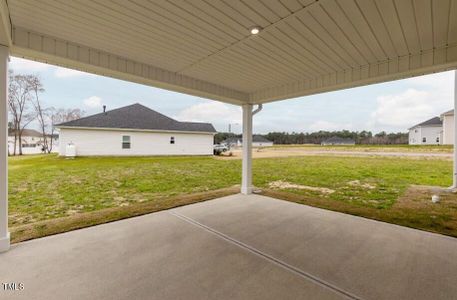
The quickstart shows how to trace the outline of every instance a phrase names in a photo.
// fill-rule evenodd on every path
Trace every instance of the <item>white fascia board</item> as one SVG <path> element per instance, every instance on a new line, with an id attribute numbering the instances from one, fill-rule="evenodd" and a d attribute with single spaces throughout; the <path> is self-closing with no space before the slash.
<path id="1" fill-rule="evenodd" d="M 457 43 L 440 48 L 436 48 L 416 54 L 405 56 L 373 64 L 363 66 L 329 74 L 310 80 L 304 80 L 278 86 L 274 86 L 259 90 L 250 94 L 250 103 L 265 103 L 321 93 L 345 89 L 383 82 L 391 81 L 443 71 L 452 70 L 457 68 Z"/>
<path id="2" fill-rule="evenodd" d="M 232 104 L 239 105 L 247 102 L 249 98 L 249 94 L 222 86 L 183 75 L 109 53 L 53 37 L 48 36 L 21 28 L 13 27 L 13 43 L 11 49 L 12 55 L 51 64 L 82 71 L 115 78 L 197 96 Z"/>
<path id="3" fill-rule="evenodd" d="M 56 128 L 61 129 L 82 130 L 106 131 L 112 131 L 133 132 L 140 132 L 161 133 L 174 133 L 195 134 L 201 134 L 214 135 L 218 132 L 212 132 L 194 131 L 190 131 L 168 130 L 162 130 L 144 129 L 122 128 L 97 127 L 90 127 L 68 126 L 55 126 Z"/>

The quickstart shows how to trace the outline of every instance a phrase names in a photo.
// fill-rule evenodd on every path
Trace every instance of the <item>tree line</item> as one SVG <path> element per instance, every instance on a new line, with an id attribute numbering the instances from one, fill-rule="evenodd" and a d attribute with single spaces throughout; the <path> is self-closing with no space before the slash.
<path id="1" fill-rule="evenodd" d="M 80 118 L 84 115 L 84 111 L 77 109 L 70 109 L 50 107 L 46 107 L 43 102 L 42 95 L 45 90 L 39 76 L 31 74 L 17 74 L 10 70 L 9 72 L 8 97 L 8 110 L 9 114 L 8 131 L 14 135 L 14 147 L 12 153 L 8 150 L 8 155 L 22 155 L 22 148 L 23 132 L 32 122 L 37 121 L 41 135 L 42 151 L 45 153 L 51 153 L 53 146 L 53 138 L 56 133 L 55 125 L 65 122 Z"/>
<path id="2" fill-rule="evenodd" d="M 382 145 L 391 144 L 408 144 L 408 133 L 404 133 L 400 132 L 396 133 L 387 133 L 383 131 L 375 134 L 370 131 L 355 131 L 344 130 L 340 131 L 320 131 L 309 133 L 300 133 L 294 132 L 290 133 L 286 132 L 269 132 L 271 133 L 260 135 L 270 140 L 275 144 L 320 144 L 327 139 L 332 137 L 349 138 L 354 140 L 356 144 L 378 144 Z M 241 135 L 237 135 L 232 133 L 219 133 L 215 135 L 215 143 L 221 143 L 226 139 L 232 137 L 237 137 L 241 138 Z"/>

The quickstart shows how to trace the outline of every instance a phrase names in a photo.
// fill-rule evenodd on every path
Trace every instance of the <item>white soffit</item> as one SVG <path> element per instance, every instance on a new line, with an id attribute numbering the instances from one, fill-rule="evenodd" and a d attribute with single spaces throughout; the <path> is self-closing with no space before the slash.
<path id="1" fill-rule="evenodd" d="M 457 64 L 457 0 L 188 0 L 89 0 L 1 0 L 9 13 L 12 25 L 5 21 L 5 14 L 2 9 L 2 23 L 12 27 L 12 54 L 51 63 L 236 104 L 247 102 L 260 103 L 391 80 L 456 68 Z M 249 31 L 254 25 L 263 28 L 258 35 L 251 36 Z"/>

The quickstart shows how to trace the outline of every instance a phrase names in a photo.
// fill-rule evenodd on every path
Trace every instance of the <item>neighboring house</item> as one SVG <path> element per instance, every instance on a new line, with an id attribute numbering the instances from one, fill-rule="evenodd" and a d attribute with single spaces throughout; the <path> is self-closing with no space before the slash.
<path id="1" fill-rule="evenodd" d="M 252 144 L 253 147 L 268 147 L 273 146 L 273 142 L 260 135 L 253 135 L 253 139 Z M 229 138 L 222 142 L 222 144 L 226 144 L 230 147 L 241 147 L 242 145 L 242 138 L 240 137 L 232 137 L 234 138 Z"/>
<path id="2" fill-rule="evenodd" d="M 42 134 L 36 130 L 30 129 L 24 129 L 22 133 L 22 154 L 38 154 L 43 153 L 43 141 Z M 14 154 L 14 130 L 10 129 L 8 131 L 8 149 L 10 154 Z M 53 135 L 53 152 L 55 152 L 58 147 L 58 135 Z M 16 153 L 19 154 L 19 140 L 17 137 L 16 146 Z M 50 143 L 51 136 L 49 134 L 48 139 L 48 143 Z"/>
<path id="3" fill-rule="evenodd" d="M 337 137 L 335 136 L 321 142 L 321 145 L 355 145 L 355 141 L 354 140 L 349 138 L 345 138 Z"/>
<path id="4" fill-rule="evenodd" d="M 409 145 L 438 145 L 442 143 L 443 129 L 443 123 L 440 117 L 435 117 L 423 122 L 418 124 L 410 128 L 409 129 Z"/>
<path id="5" fill-rule="evenodd" d="M 440 118 L 442 122 L 443 133 L 442 136 L 442 144 L 449 145 L 453 145 L 454 143 L 454 110 L 450 110 L 440 115 Z"/>
<path id="6" fill-rule="evenodd" d="M 134 104 L 128 106 L 108 111 L 57 125 L 60 130 L 60 145 L 59 154 L 65 157 L 67 149 L 75 150 L 76 156 L 125 156 L 158 155 L 212 155 L 215 130 L 211 123 L 181 122 L 168 117 L 140 104 Z"/>

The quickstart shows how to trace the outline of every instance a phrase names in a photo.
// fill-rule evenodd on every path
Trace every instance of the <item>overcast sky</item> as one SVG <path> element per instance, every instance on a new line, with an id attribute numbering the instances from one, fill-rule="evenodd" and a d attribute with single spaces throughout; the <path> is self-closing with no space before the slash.
<path id="1" fill-rule="evenodd" d="M 254 117 L 254 133 L 267 133 L 272 131 L 301 132 L 311 132 L 321 130 L 369 130 L 374 132 L 385 131 L 392 132 L 405 131 L 413 125 L 438 115 L 443 112 L 453 108 L 454 71 L 379 84 L 281 101 L 264 105 L 264 110 Z M 241 132 L 241 109 L 236 106 L 187 95 L 72 70 L 12 57 L 10 66 L 16 73 L 30 73 L 39 75 L 46 90 L 42 96 L 45 106 L 53 106 L 57 108 L 80 108 L 86 111 L 86 116 L 102 111 L 102 105 L 106 105 L 108 110 L 134 103 L 140 103 L 164 114 L 182 121 L 191 121 L 212 122 L 218 131 L 227 131 L 228 123 L 237 124 L 231 126 L 234 132 Z"/>

